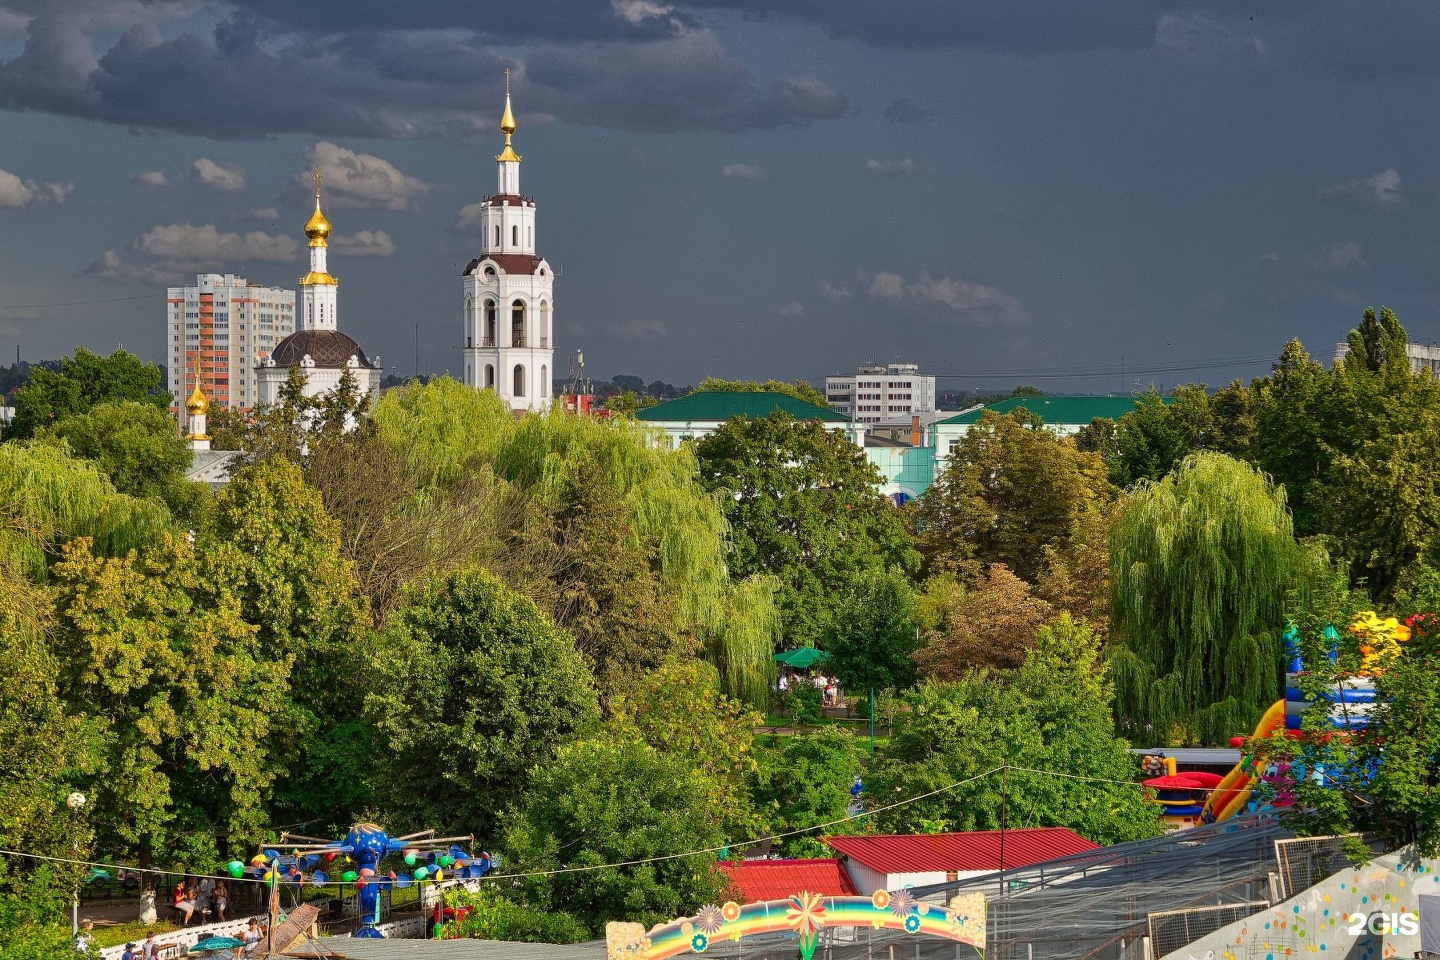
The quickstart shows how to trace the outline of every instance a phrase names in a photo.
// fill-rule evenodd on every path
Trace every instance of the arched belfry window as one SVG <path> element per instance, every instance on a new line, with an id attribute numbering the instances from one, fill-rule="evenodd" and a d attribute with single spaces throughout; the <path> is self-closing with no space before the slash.
<path id="1" fill-rule="evenodd" d="M 494 247 L 498 248 L 500 245 L 500 226 L 497 224 L 494 228 Z"/>
<path id="2" fill-rule="evenodd" d="M 542 365 L 539 376 L 539 395 L 543 397 L 549 395 L 549 386 L 548 365 Z"/>
<path id="3" fill-rule="evenodd" d="M 525 310 L 525 303 L 518 299 L 512 302 L 512 331 L 511 346 L 516 347 L 526 347 Z"/>
<path id="4" fill-rule="evenodd" d="M 513 396 L 518 397 L 525 397 L 525 369 L 523 365 L 518 364 L 514 367 L 513 378 L 514 383 Z"/>
<path id="5" fill-rule="evenodd" d="M 497 305 L 494 300 L 485 300 L 485 315 L 483 341 L 483 346 L 491 347 L 496 346 Z"/>
<path id="6" fill-rule="evenodd" d="M 495 385 L 495 367 L 488 363 L 485 367 L 485 380 L 484 387 L 493 389 Z"/>
<path id="7" fill-rule="evenodd" d="M 539 346 L 543 348 L 549 348 L 550 328 L 550 306 L 547 300 L 542 300 L 539 305 L 539 322 L 537 334 L 539 338 Z"/>

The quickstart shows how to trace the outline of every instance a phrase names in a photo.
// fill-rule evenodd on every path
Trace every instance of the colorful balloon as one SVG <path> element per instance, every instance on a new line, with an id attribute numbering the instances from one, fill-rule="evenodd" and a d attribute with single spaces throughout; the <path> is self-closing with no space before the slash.
<path id="1" fill-rule="evenodd" d="M 240 879 L 243 875 L 245 868 L 245 864 L 238 860 L 232 860 L 226 865 L 226 869 L 232 878 L 236 879 Z"/>
<path id="2" fill-rule="evenodd" d="M 354 870 L 347 870 L 341 876 L 341 880 L 346 883 L 354 883 L 359 875 Z"/>

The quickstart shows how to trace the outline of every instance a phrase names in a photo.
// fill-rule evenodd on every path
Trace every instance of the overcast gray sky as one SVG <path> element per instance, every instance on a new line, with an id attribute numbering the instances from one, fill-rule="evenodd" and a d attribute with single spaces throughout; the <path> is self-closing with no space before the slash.
<path id="1" fill-rule="evenodd" d="M 290 286 L 303 271 L 307 168 L 325 168 L 342 327 L 397 373 L 420 370 L 459 369 L 460 269 L 477 248 L 464 209 L 493 191 L 504 68 L 511 67 L 523 190 L 538 199 L 538 249 L 562 272 L 556 282 L 557 371 L 581 348 L 591 375 L 632 374 L 686 384 L 704 376 L 814 378 L 870 360 L 917 360 L 947 387 L 989 388 L 1023 381 L 1067 392 L 1258 376 L 1291 336 L 1325 359 L 1366 305 L 1391 305 L 1417 340 L 1440 337 L 1439 4 L 1427 2 L 1058 0 L 409 0 L 0 0 L 0 357 L 52 358 L 81 345 L 163 359 L 163 286 L 211 269 Z"/>

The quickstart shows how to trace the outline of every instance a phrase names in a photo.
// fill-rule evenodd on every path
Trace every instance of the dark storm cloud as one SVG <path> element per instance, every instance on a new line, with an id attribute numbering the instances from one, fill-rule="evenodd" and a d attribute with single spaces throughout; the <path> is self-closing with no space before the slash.
<path id="1" fill-rule="evenodd" d="M 207 31 L 161 31 L 150 21 L 130 28 L 101 56 L 93 49 L 98 20 L 81 0 L 33 17 L 23 53 L 0 66 L 0 104 L 221 139 L 248 138 L 287 133 L 396 138 L 432 135 L 449 129 L 470 130 L 477 120 L 490 118 L 505 66 L 514 67 L 531 116 L 547 114 L 572 123 L 641 131 L 709 130 L 728 131 L 786 126 L 841 116 L 849 105 L 843 95 L 818 78 L 806 75 L 785 76 L 759 85 L 710 31 L 687 27 L 649 0 L 619 0 L 604 5 L 609 17 L 624 25 L 625 38 L 577 43 L 549 41 L 499 53 L 490 35 L 457 29 L 366 29 L 310 35 L 246 10 Z M 664 30 L 646 26 L 662 19 Z M 342 14 L 331 23 L 352 23 Z M 377 9 L 367 19 L 380 22 Z"/>

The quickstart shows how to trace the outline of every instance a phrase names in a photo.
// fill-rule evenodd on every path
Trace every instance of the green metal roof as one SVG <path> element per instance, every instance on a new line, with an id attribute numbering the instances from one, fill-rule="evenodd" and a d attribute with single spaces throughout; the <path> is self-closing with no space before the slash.
<path id="1" fill-rule="evenodd" d="M 1003 415 L 1022 407 L 1036 414 L 1047 424 L 1087 424 L 1097 417 L 1116 420 L 1133 411 L 1139 398 L 1127 395 L 1104 395 L 1100 396 L 1027 396 L 1013 397 L 940 421 L 944 424 L 970 425 L 977 422 L 983 412 L 990 411 Z M 1161 400 L 1168 404 L 1172 398 L 1165 397 Z"/>
<path id="2" fill-rule="evenodd" d="M 846 422 L 847 418 L 831 408 L 802 401 L 786 394 L 770 392 L 713 391 L 699 391 L 637 412 L 636 418 L 642 421 L 724 421 L 736 416 L 744 416 L 750 419 L 762 419 L 777 410 L 789 414 L 798 420 L 818 419 L 829 422 Z"/>

